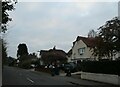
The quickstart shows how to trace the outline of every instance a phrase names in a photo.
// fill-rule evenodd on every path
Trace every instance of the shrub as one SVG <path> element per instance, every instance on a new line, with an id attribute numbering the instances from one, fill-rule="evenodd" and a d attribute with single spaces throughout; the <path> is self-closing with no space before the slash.
<path id="1" fill-rule="evenodd" d="M 80 67 L 81 71 L 86 72 L 97 73 L 110 74 L 120 75 L 120 61 L 82 61 L 84 62 L 80 62 Z"/>
<path id="2" fill-rule="evenodd" d="M 31 65 L 31 62 L 29 61 L 23 61 L 19 63 L 19 67 L 22 68 L 26 69 L 30 69 Z"/>

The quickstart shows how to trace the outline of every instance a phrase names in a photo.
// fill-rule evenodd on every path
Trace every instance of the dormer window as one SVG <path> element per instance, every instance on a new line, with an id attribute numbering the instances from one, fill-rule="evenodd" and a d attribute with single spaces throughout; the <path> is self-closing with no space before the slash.
<path id="1" fill-rule="evenodd" d="M 85 47 L 81 48 L 79 48 L 78 51 L 80 55 L 83 55 L 85 51 Z"/>

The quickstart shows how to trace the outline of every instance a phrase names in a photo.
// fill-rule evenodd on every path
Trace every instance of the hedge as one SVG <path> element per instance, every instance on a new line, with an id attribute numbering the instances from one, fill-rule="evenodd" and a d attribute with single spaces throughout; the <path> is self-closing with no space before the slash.
<path id="1" fill-rule="evenodd" d="M 84 62 L 79 62 L 80 66 L 80 70 L 84 72 L 98 73 L 108 74 L 112 74 L 119 75 L 120 77 L 120 61 L 82 61 Z"/>

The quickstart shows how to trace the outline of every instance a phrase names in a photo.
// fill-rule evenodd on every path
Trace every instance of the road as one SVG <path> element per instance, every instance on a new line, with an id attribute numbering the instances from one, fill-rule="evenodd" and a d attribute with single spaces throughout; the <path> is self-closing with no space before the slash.
<path id="1" fill-rule="evenodd" d="M 4 66 L 3 71 L 3 78 L 2 76 L 3 80 L 2 78 L 3 83 L 2 81 L 3 85 L 2 83 L 3 87 L 5 85 L 78 85 L 76 86 L 80 85 L 79 86 L 81 85 L 81 87 L 85 87 L 82 85 L 109 85 L 107 84 L 96 82 L 84 80 L 79 79 L 70 77 L 62 76 L 51 76 L 50 74 L 41 72 L 32 71 L 24 69 L 16 68 L 17 67 L 12 67 Z"/>

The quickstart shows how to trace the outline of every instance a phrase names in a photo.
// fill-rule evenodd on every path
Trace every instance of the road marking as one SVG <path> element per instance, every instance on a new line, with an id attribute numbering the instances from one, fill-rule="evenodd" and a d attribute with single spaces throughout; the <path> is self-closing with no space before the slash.
<path id="1" fill-rule="evenodd" d="M 34 81 L 28 78 L 26 79 L 28 80 L 33 83 L 34 83 Z"/>

